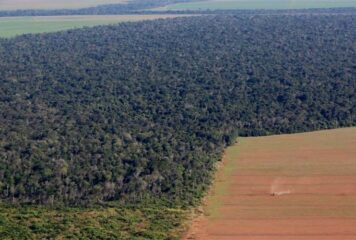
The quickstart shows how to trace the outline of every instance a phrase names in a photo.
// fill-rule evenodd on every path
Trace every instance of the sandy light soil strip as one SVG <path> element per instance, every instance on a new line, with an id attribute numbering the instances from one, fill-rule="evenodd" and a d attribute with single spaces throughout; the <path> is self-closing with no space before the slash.
<path id="1" fill-rule="evenodd" d="M 126 4 L 131 0 L 0 0 L 0 11 L 7 10 L 30 9 L 64 9 L 62 8 L 68 9 L 79 8 L 92 7 L 104 4 Z"/>

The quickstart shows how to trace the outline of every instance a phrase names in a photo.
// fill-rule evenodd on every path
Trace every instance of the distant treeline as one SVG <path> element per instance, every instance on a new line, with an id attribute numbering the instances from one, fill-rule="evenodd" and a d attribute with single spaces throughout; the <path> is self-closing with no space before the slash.
<path id="1" fill-rule="evenodd" d="M 356 125 L 356 61 L 355 46 L 356 24 L 355 15 L 320 15 L 222 16 L 207 16 L 124 24 L 46 34 L 26 35 L 9 40 L 0 40 L 0 197 L 11 202 L 54 204 L 60 203 L 79 204 L 112 200 L 139 201 L 148 196 L 169 200 L 174 203 L 191 204 L 203 194 L 210 182 L 215 163 L 220 159 L 224 148 L 235 141 L 236 137 L 299 132 Z"/>
<path id="2" fill-rule="evenodd" d="M 19 16 L 45 16 L 68 15 L 102 15 L 121 14 L 125 14 L 144 10 L 167 5 L 180 2 L 188 2 L 193 0 L 140 0 L 139 0 L 132 0 L 125 4 L 106 4 L 93 7 L 84 8 L 76 9 L 50 9 L 52 10 L 34 9 L 13 10 L 5 11 L 0 11 L 0 17 Z"/>
<path id="3" fill-rule="evenodd" d="M 356 14 L 356 8 L 338 8 L 330 9 L 326 8 L 314 9 L 306 9 L 276 10 L 238 10 L 234 9 L 230 10 L 165 10 L 156 11 L 151 9 L 175 3 L 191 2 L 196 0 L 144 0 L 146 1 L 138 0 L 133 0 L 125 4 L 106 4 L 93 7 L 74 9 L 53 9 L 51 10 L 35 9 L 13 10 L 9 11 L 0 11 L 0 17 L 32 16 L 50 16 L 73 15 L 107 15 L 130 14 L 234 14 L 232 15 L 241 14 L 255 15 L 258 14 L 314 14 L 327 14 L 325 13 L 335 14 L 339 13 L 346 14 Z"/>

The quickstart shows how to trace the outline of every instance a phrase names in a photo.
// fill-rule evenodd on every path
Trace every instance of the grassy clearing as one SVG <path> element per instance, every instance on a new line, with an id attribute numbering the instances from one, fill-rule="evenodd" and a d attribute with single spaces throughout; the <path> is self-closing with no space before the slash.
<path id="1" fill-rule="evenodd" d="M 71 9 L 87 7 L 91 7 L 103 4 L 109 4 L 126 3 L 131 0 L 74 0 L 76 1 L 70 0 L 15 0 L 0 0 L 0 11 L 7 10 L 30 9 L 64 9 L 62 8 Z"/>
<path id="2" fill-rule="evenodd" d="M 141 21 L 146 20 L 151 20 L 165 18 L 170 18 L 186 16 L 187 15 L 161 15 L 115 15 L 111 16 L 107 15 L 103 16 L 63 16 L 29 17 L 6 17 L 0 18 L 0 37 L 12 37 L 23 34 L 30 33 L 37 33 L 52 32 L 76 28 L 87 27 L 99 25 L 112 24 L 123 22 Z"/>
<path id="3" fill-rule="evenodd" d="M 238 158 L 240 152 L 240 148 L 235 146 L 231 146 L 226 149 L 223 161 L 221 163 L 218 167 L 218 170 L 216 174 L 214 183 L 211 189 L 211 193 L 208 197 L 209 204 L 209 208 L 206 209 L 206 213 L 211 217 L 217 217 L 219 213 L 219 207 L 221 206 L 221 202 L 219 196 L 227 194 L 229 187 L 231 182 L 227 181 L 236 170 L 237 169 L 237 165 L 235 160 Z M 244 145 L 244 139 L 239 139 L 239 146 Z"/>
<path id="4" fill-rule="evenodd" d="M 114 206 L 103 208 L 99 207 L 93 208 L 67 208 L 55 209 L 43 207 L 24 207 L 18 208 L 0 204 L 0 239 L 104 239 L 128 239 L 132 240 L 139 239 L 178 239 L 181 234 L 180 227 L 187 214 L 186 210 L 165 207 L 160 204 L 150 204 L 138 206 Z"/>
<path id="5" fill-rule="evenodd" d="M 243 9 L 295 9 L 318 8 L 327 8 L 350 7 L 356 7 L 356 1 L 352 0 L 287 0 L 224 0 L 211 0 L 209 1 L 202 1 L 186 3 L 181 3 L 169 5 L 164 7 L 158 8 L 156 10 L 216 10 Z"/>

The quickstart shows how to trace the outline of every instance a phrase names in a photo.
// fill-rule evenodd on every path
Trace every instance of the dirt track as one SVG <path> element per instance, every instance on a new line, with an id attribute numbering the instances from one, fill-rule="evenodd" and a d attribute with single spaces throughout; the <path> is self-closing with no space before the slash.
<path id="1" fill-rule="evenodd" d="M 185 239 L 248 240 L 356 240 L 356 128 L 343 129 L 315 132 L 311 133 L 242 139 L 240 143 L 228 149 L 224 161 L 224 166 L 218 171 L 216 180 L 205 206 L 205 214 L 195 219 Z"/>

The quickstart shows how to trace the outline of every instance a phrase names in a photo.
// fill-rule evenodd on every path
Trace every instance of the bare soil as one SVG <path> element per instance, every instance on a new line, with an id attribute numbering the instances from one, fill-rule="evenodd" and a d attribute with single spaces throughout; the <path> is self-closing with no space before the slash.
<path id="1" fill-rule="evenodd" d="M 204 206 L 204 213 L 194 219 L 185 239 L 248 240 L 356 240 L 356 128 L 340 129 L 298 134 L 251 138 L 244 138 L 237 144 L 227 150 L 224 159 L 225 165 L 217 171 L 218 176 Z"/>

